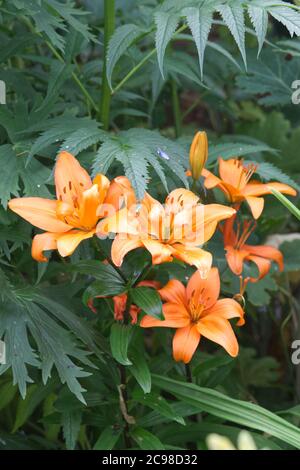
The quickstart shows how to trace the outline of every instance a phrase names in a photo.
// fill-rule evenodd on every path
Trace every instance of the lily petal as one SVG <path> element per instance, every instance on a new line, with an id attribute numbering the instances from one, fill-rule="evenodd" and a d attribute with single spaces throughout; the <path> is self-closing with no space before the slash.
<path id="1" fill-rule="evenodd" d="M 225 247 L 229 245 L 234 246 L 235 246 L 238 240 L 237 234 L 234 231 L 234 226 L 236 218 L 236 213 L 235 215 L 228 219 L 226 221 L 221 229 L 223 234 L 224 241 L 224 245 Z"/>
<path id="2" fill-rule="evenodd" d="M 205 186 L 207 189 L 211 189 L 216 187 L 222 183 L 221 179 L 216 176 L 211 172 L 208 170 L 204 168 L 202 171 L 202 175 L 205 179 Z"/>
<path id="3" fill-rule="evenodd" d="M 155 264 L 160 264 L 166 262 L 171 262 L 173 258 L 172 259 L 173 250 L 170 245 L 165 244 L 155 240 L 145 238 L 141 240 L 145 248 L 151 253 L 152 257 L 152 263 Z"/>
<path id="4" fill-rule="evenodd" d="M 136 204 L 136 199 L 135 194 L 130 182 L 127 177 L 123 176 L 119 176 L 114 179 L 111 183 L 107 193 L 105 203 L 113 205 L 115 209 L 120 210 L 124 204 L 128 208 L 135 204 Z"/>
<path id="5" fill-rule="evenodd" d="M 207 189 L 212 189 L 216 187 L 217 187 L 226 195 L 229 200 L 229 201 L 233 202 L 238 200 L 240 193 L 240 191 L 235 187 L 227 182 L 222 180 L 209 171 L 203 168 L 202 172 L 202 176 L 205 178 L 204 185 Z"/>
<path id="6" fill-rule="evenodd" d="M 252 182 L 247 184 L 243 191 L 244 196 L 260 196 L 264 195 L 271 194 L 271 188 L 275 189 L 281 193 L 293 196 L 297 196 L 297 191 L 290 186 L 282 183 L 276 182 L 260 183 L 262 182 Z"/>
<path id="7" fill-rule="evenodd" d="M 264 199 L 261 197 L 259 197 L 247 196 L 246 199 L 251 211 L 254 218 L 257 219 L 259 218 L 263 211 L 264 205 Z"/>
<path id="8" fill-rule="evenodd" d="M 123 262 L 124 258 L 128 252 L 140 247 L 143 247 L 143 244 L 139 238 L 123 234 L 118 234 L 113 241 L 111 249 L 111 256 L 113 261 L 116 266 L 121 266 Z"/>
<path id="9" fill-rule="evenodd" d="M 281 271 L 283 271 L 284 267 L 283 256 L 281 252 L 277 249 L 271 246 L 266 245 L 256 246 L 248 245 L 244 245 L 244 249 L 248 251 L 250 255 L 254 255 L 265 258 L 269 259 L 277 263 L 280 270 Z"/>
<path id="10" fill-rule="evenodd" d="M 97 209 L 101 202 L 101 198 L 104 196 L 100 194 L 99 189 L 99 184 L 94 184 L 93 186 L 82 193 L 82 197 L 80 205 L 79 214 L 80 226 L 90 228 L 94 228 L 98 220 Z"/>
<path id="11" fill-rule="evenodd" d="M 57 248 L 61 256 L 64 257 L 71 255 L 75 250 L 80 243 L 84 240 L 93 237 L 95 233 L 95 229 L 87 232 L 79 230 L 73 230 L 65 234 L 62 234 L 57 240 Z"/>
<path id="12" fill-rule="evenodd" d="M 186 291 L 186 290 L 183 284 L 179 281 L 175 279 L 172 279 L 168 281 L 168 282 L 164 287 L 159 290 L 159 293 L 161 297 L 165 302 L 169 302 L 186 305 L 187 304 Z"/>
<path id="13" fill-rule="evenodd" d="M 134 215 L 134 211 L 127 209 L 129 208 L 124 207 L 124 208 L 116 212 L 109 217 L 107 217 L 99 222 L 96 228 L 97 235 L 102 236 L 106 236 L 110 233 L 121 233 L 135 235 L 140 235 L 139 222 L 138 218 Z"/>
<path id="14" fill-rule="evenodd" d="M 184 188 L 179 188 L 172 191 L 168 196 L 166 200 L 166 205 L 169 211 L 176 213 L 180 211 L 185 208 L 194 206 L 198 204 L 200 200 L 198 196 L 197 196 L 191 191 Z"/>
<path id="15" fill-rule="evenodd" d="M 183 244 L 194 245 L 198 246 L 203 244 L 211 238 L 215 232 L 217 225 L 220 221 L 231 217 L 236 213 L 235 209 L 228 206 L 217 204 L 207 204 L 209 205 L 198 204 L 197 206 L 186 208 L 175 215 L 174 220 L 173 234 L 172 238 L 175 241 L 181 241 Z"/>
<path id="16" fill-rule="evenodd" d="M 163 305 L 163 313 L 166 320 L 159 320 L 151 316 L 147 315 L 143 317 L 141 321 L 140 326 L 145 328 L 152 327 L 164 327 L 179 328 L 187 326 L 190 322 L 190 318 L 188 313 L 184 306 L 179 304 L 171 303 L 169 302 Z"/>
<path id="17" fill-rule="evenodd" d="M 196 247 L 192 247 L 186 246 L 177 243 L 171 246 L 173 256 L 178 259 L 182 260 L 188 264 L 196 266 L 200 271 L 200 275 L 204 278 L 207 276 L 212 264 L 212 254 L 200 248 Z"/>
<path id="18" fill-rule="evenodd" d="M 242 188 L 246 185 L 247 181 L 246 174 L 241 160 L 235 159 L 223 160 L 221 157 L 219 160 L 219 172 L 221 180 L 235 188 Z"/>
<path id="19" fill-rule="evenodd" d="M 231 218 L 235 213 L 236 215 L 236 210 L 231 207 L 223 205 L 217 204 L 209 204 L 204 206 L 204 242 L 206 242 L 212 237 L 215 232 L 218 223 L 222 220 Z"/>
<path id="20" fill-rule="evenodd" d="M 200 304 L 205 305 L 205 308 L 208 309 L 216 303 L 220 293 L 220 278 L 218 269 L 214 267 L 210 270 L 207 279 L 202 279 L 198 270 L 192 275 L 187 285 L 186 292 L 189 301 L 192 297 L 195 304 Z"/>
<path id="21" fill-rule="evenodd" d="M 32 245 L 31 252 L 33 259 L 39 262 L 47 262 L 48 258 L 42 254 L 44 251 L 53 250 L 57 249 L 57 240 L 61 235 L 61 233 L 51 233 L 47 232 L 45 233 L 36 235 L 32 241 Z"/>
<path id="22" fill-rule="evenodd" d="M 186 364 L 189 363 L 198 346 L 200 339 L 200 335 L 196 325 L 189 325 L 185 327 L 177 329 L 173 339 L 173 356 L 176 361 L 182 361 Z"/>
<path id="23" fill-rule="evenodd" d="M 268 259 L 259 256 L 249 255 L 247 257 L 247 261 L 251 261 L 256 264 L 257 267 L 259 272 L 259 276 L 256 278 L 252 277 L 248 279 L 252 282 L 256 282 L 260 280 L 267 275 L 271 268 L 271 261 Z"/>
<path id="24" fill-rule="evenodd" d="M 83 168 L 75 157 L 66 151 L 62 151 L 59 155 L 55 166 L 54 175 L 57 198 L 63 201 L 73 205 L 75 200 L 80 200 L 82 192 L 88 189 L 93 185 L 90 177 L 84 168 Z"/>
<path id="25" fill-rule="evenodd" d="M 242 274 L 243 270 L 243 264 L 245 260 L 245 259 L 249 254 L 249 252 L 244 249 L 241 250 L 233 248 L 232 246 L 225 246 L 226 254 L 226 259 L 229 266 L 232 272 L 238 276 Z"/>
<path id="26" fill-rule="evenodd" d="M 97 174 L 94 179 L 93 181 L 93 185 L 97 185 L 98 186 L 99 198 L 99 203 L 102 204 L 107 196 L 110 186 L 110 182 L 108 178 L 105 175 L 101 174 Z"/>
<path id="27" fill-rule="evenodd" d="M 238 343 L 235 335 L 229 321 L 223 318 L 219 317 L 215 315 L 207 315 L 200 320 L 197 324 L 197 328 L 199 333 L 210 340 L 222 346 L 232 357 L 236 357 L 238 353 L 239 349 Z"/>
<path id="28" fill-rule="evenodd" d="M 70 231 L 71 227 L 57 218 L 57 202 L 58 201 L 35 197 L 24 198 L 17 198 L 10 200 L 8 204 L 10 209 L 19 215 L 34 226 L 46 231 L 53 232 L 65 232 Z"/>
<path id="29" fill-rule="evenodd" d="M 244 312 L 240 304 L 233 299 L 221 299 L 216 302 L 212 307 L 204 312 L 204 317 L 208 316 L 212 317 L 213 316 L 220 317 L 226 319 L 239 318 L 238 326 L 242 326 L 245 322 L 244 317 Z"/>

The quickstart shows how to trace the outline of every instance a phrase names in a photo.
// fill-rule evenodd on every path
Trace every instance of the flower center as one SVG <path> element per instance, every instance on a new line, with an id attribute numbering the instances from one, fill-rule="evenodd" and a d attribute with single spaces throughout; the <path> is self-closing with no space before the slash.
<path id="1" fill-rule="evenodd" d="M 189 310 L 192 324 L 193 323 L 197 323 L 200 319 L 204 312 L 207 300 L 210 300 L 206 298 L 204 298 L 204 288 L 200 293 L 196 295 L 195 289 L 192 293 L 189 302 Z"/>
<path id="2" fill-rule="evenodd" d="M 241 189 L 245 187 L 255 172 L 256 172 L 258 165 L 254 164 L 245 165 L 243 164 L 243 160 L 239 160 L 237 164 L 237 165 L 240 170 L 240 175 L 238 184 L 238 188 Z"/>
<path id="3" fill-rule="evenodd" d="M 254 221 L 245 221 L 244 223 L 242 233 L 240 229 L 240 225 L 238 222 L 237 231 L 236 241 L 235 248 L 238 250 L 242 249 L 247 240 L 256 228 L 256 222 Z"/>

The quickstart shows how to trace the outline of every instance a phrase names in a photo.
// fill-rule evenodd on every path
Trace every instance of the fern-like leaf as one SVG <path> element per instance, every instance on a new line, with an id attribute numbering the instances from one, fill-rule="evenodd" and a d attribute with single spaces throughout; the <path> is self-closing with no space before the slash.
<path id="1" fill-rule="evenodd" d="M 238 46 L 240 51 L 246 68 L 247 68 L 246 54 L 245 45 L 245 33 L 244 12 L 243 7 L 238 4 L 234 4 L 237 2 L 231 2 L 227 5 L 221 5 L 217 8 L 221 15 L 225 23 L 228 27 L 234 38 Z"/>
<path id="2" fill-rule="evenodd" d="M 157 12 L 154 17 L 156 26 L 156 43 L 158 62 L 161 74 L 164 78 L 163 62 L 166 48 L 174 33 L 176 29 L 178 22 L 178 15 L 171 15 L 167 13 L 163 12 Z"/>
<path id="3" fill-rule="evenodd" d="M 106 62 L 106 69 L 107 79 L 110 87 L 112 90 L 112 77 L 113 71 L 117 62 L 131 44 L 133 44 L 138 37 L 143 34 L 143 30 L 137 26 L 133 24 L 127 24 L 121 26 L 117 28 L 110 39 L 107 53 Z"/>
<path id="4" fill-rule="evenodd" d="M 186 16 L 187 22 L 190 29 L 196 45 L 198 53 L 201 76 L 201 80 L 203 77 L 203 70 L 204 56 L 207 43 L 208 37 L 212 24 L 213 13 L 213 9 L 189 7 L 189 8 L 184 9 L 182 13 Z"/>

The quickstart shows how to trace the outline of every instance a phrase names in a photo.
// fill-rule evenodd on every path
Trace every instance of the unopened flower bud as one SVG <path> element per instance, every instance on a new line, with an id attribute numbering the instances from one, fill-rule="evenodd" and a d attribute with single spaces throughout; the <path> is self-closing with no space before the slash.
<path id="1" fill-rule="evenodd" d="M 207 135 L 205 131 L 198 131 L 195 136 L 192 143 L 190 149 L 190 164 L 192 176 L 194 180 L 198 180 L 200 178 L 202 170 L 206 163 L 208 156 L 208 142 Z"/>

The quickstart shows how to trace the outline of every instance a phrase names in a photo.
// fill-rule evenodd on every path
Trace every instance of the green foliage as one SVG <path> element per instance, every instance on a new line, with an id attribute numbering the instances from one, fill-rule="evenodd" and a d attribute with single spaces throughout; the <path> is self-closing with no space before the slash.
<path id="1" fill-rule="evenodd" d="M 126 175 L 130 180 L 138 198 L 142 198 L 149 182 L 149 167 L 152 167 L 159 177 L 167 191 L 168 187 L 163 168 L 166 167 L 187 187 L 187 179 L 185 175 L 184 160 L 184 149 L 162 136 L 157 132 L 144 129 L 129 129 L 131 130 L 121 132 L 117 137 L 113 136 L 107 138 L 98 151 L 96 155 L 93 167 L 94 174 L 101 173 L 106 173 L 115 160 L 119 161 L 122 165 Z M 160 157 L 159 153 L 161 150 L 168 155 L 168 160 Z"/>
<path id="2" fill-rule="evenodd" d="M 142 286 L 143 287 L 138 287 L 131 289 L 130 294 L 134 303 L 135 304 L 142 309 L 142 311 L 149 315 L 159 319 L 164 319 L 162 311 L 162 303 L 158 293 L 156 290 L 151 288 Z"/>
<path id="3" fill-rule="evenodd" d="M 160 376 L 155 376 L 154 379 L 155 384 L 178 397 L 189 403 L 199 407 L 199 411 L 205 411 L 227 420 L 269 433 L 299 448 L 300 446 L 300 438 L 298 428 L 286 422 L 274 414 L 254 404 L 250 403 L 236 401 L 216 391 L 199 387 L 193 384 L 188 384 Z"/>

